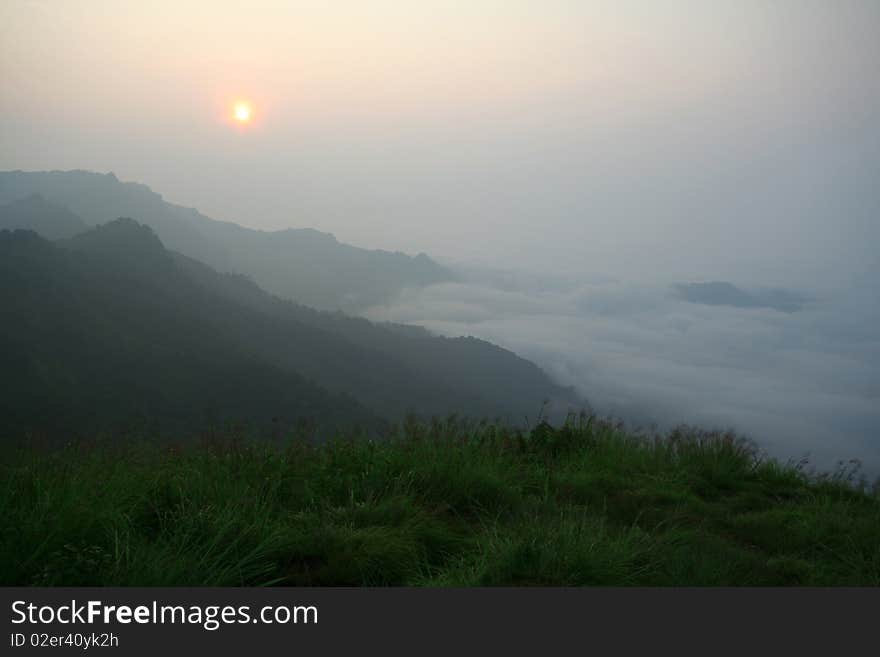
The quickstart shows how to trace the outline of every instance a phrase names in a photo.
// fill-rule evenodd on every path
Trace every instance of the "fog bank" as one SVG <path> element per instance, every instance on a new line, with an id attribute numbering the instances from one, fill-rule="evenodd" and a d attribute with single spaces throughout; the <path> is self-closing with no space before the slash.
<path id="1" fill-rule="evenodd" d="M 818 468 L 832 468 L 838 459 L 860 458 L 867 472 L 880 475 L 880 339 L 875 331 L 880 319 L 875 290 L 866 282 L 814 299 L 797 312 L 689 303 L 669 284 L 640 284 L 598 279 L 590 283 L 535 278 L 522 273 L 506 275 L 470 270 L 461 283 L 437 285 L 403 295 L 396 303 L 370 309 L 371 318 L 416 323 L 444 335 L 472 335 L 496 342 L 534 360 L 561 383 L 575 386 L 598 413 L 616 415 L 644 425 L 654 422 L 662 429 L 684 422 L 711 428 L 732 428 L 752 438 L 775 457 L 798 460 L 807 455 Z"/>

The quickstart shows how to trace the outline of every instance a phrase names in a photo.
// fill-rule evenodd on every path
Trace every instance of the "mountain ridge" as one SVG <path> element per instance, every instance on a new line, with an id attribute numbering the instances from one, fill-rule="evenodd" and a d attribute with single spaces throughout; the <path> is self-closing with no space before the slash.
<path id="1" fill-rule="evenodd" d="M 378 428 L 412 413 L 425 417 L 457 413 L 476 418 L 520 418 L 538 409 L 545 398 L 557 399 L 562 413 L 579 405 L 573 393 L 556 385 L 536 366 L 501 348 L 471 339 L 449 339 L 383 328 L 364 319 L 311 309 L 270 295 L 242 275 L 220 273 L 199 262 L 166 249 L 152 230 L 130 219 L 120 219 L 68 240 L 50 242 L 29 231 L 0 232 L 0 300 L 9 317 L 0 331 L 4 346 L 3 384 L 14 393 L 3 397 L 5 423 L 43 418 L 71 427 L 91 428 L 89 413 L 112 415 L 116 422 L 139 414 L 160 420 L 174 428 L 195 428 L 210 410 L 215 416 L 267 423 L 271 417 L 284 416 L 289 421 L 313 417 L 331 427 L 350 420 Z"/>
<path id="2" fill-rule="evenodd" d="M 130 217 L 151 227 L 168 248 L 206 263 L 219 271 L 246 274 L 271 293 L 317 308 L 355 312 L 387 300 L 405 288 L 453 280 L 454 274 L 422 253 L 412 256 L 399 252 L 364 249 L 340 242 L 333 235 L 310 228 L 291 228 L 278 231 L 263 231 L 208 217 L 196 209 L 169 202 L 159 193 L 140 183 L 120 181 L 113 173 L 103 174 L 83 170 L 36 172 L 16 170 L 0 173 L 0 203 L 12 201 L 32 193 L 39 193 L 79 215 L 89 225 L 99 225 L 121 217 Z"/>
<path id="3" fill-rule="evenodd" d="M 86 230 L 87 226 L 80 217 L 65 207 L 50 202 L 42 194 L 33 193 L 27 196 L 9 202 L 0 206 L 0 230 L 27 229 L 32 229 L 49 239 L 61 239 L 70 237 Z"/>

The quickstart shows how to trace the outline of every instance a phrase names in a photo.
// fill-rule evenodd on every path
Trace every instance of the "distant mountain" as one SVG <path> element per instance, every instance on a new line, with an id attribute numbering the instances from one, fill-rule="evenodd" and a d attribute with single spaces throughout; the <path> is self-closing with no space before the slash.
<path id="1" fill-rule="evenodd" d="M 0 230 L 7 229 L 21 229 L 32 230 L 49 239 L 67 238 L 85 231 L 87 227 L 80 217 L 64 207 L 51 203 L 39 194 L 33 194 L 0 206 Z"/>
<path id="2" fill-rule="evenodd" d="M 106 175 L 82 171 L 25 172 L 0 172 L 0 203 L 18 200 L 32 194 L 40 194 L 54 203 L 67 207 L 91 226 L 105 223 L 122 216 L 130 217 L 151 227 L 167 247 L 205 263 L 219 271 L 246 274 L 270 293 L 317 308 L 355 311 L 386 300 L 405 288 L 452 280 L 454 275 L 422 253 L 412 258 L 404 253 L 362 249 L 340 243 L 331 235 L 307 228 L 270 232 L 248 229 L 233 223 L 216 221 L 193 209 L 171 204 L 144 185 L 120 182 L 112 173 Z M 35 227 L 44 236 L 54 238 Z"/>
<path id="3" fill-rule="evenodd" d="M 176 431 L 199 429 L 208 421 L 245 420 L 264 427 L 277 418 L 286 424 L 307 419 L 327 428 L 355 424 L 375 430 L 411 411 L 423 416 L 452 414 L 520 420 L 525 414 L 534 415 L 545 398 L 554 400 L 559 413 L 579 405 L 574 393 L 553 384 L 539 368 L 507 351 L 480 340 L 434 338 L 421 331 L 390 328 L 335 313 L 323 313 L 271 296 L 241 275 L 221 274 L 190 258 L 166 250 L 152 230 L 129 219 L 119 219 L 68 240 L 51 243 L 28 231 L 0 232 L 0 305 L 5 311 L 0 328 L 0 430 L 11 432 L 32 429 L 58 433 L 110 428 L 136 420 Z"/>
<path id="4" fill-rule="evenodd" d="M 700 283 L 678 284 L 674 286 L 680 296 L 685 300 L 692 303 L 708 305 L 720 305 L 744 308 L 767 308 L 787 313 L 799 312 L 805 303 L 810 300 L 806 297 L 789 291 L 777 289 L 771 289 L 752 291 L 745 291 L 728 282 L 708 282 Z"/>

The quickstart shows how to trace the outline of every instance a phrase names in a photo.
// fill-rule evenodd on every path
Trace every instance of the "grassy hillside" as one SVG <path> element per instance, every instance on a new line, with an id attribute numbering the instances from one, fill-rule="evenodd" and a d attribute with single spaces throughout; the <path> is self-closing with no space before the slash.
<path id="1" fill-rule="evenodd" d="M 0 583 L 28 585 L 689 585 L 880 585 L 880 498 L 853 485 L 847 476 L 807 477 L 801 470 L 758 458 L 752 447 L 732 437 L 680 430 L 661 440 L 647 440 L 629 435 L 614 425 L 582 417 L 556 430 L 543 423 L 527 434 L 488 424 L 467 426 L 460 423 L 406 424 L 390 442 L 344 441 L 315 446 L 293 438 L 274 444 L 252 443 L 234 433 L 204 437 L 201 443 L 177 448 L 125 441 L 72 445 L 49 454 L 34 446 L 11 450 L 2 460 Z"/>

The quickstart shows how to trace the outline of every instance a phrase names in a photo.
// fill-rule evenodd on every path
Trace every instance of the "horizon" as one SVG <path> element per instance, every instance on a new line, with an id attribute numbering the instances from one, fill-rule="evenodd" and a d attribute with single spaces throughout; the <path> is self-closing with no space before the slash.
<path id="1" fill-rule="evenodd" d="M 868 0 L 837 3 L 666 3 L 552 2 L 541 5 L 483 0 L 458 8 L 438 0 L 404 8 L 396 3 L 261 2 L 244 8 L 235 3 L 195 2 L 174 9 L 97 0 L 63 4 L 11 0 L 0 11 L 5 36 L 0 47 L 0 74 L 8 82 L 0 104 L 1 169 L 114 171 L 214 218 L 256 228 L 314 227 L 358 246 L 416 252 L 500 267 L 684 281 L 700 277 L 774 287 L 839 287 L 880 272 L 873 246 L 880 238 L 876 216 L 880 195 L 870 172 L 880 168 L 880 86 L 871 63 L 880 59 L 880 6 Z M 234 108 L 245 102 L 249 109 L 247 122 L 233 121 Z"/>

